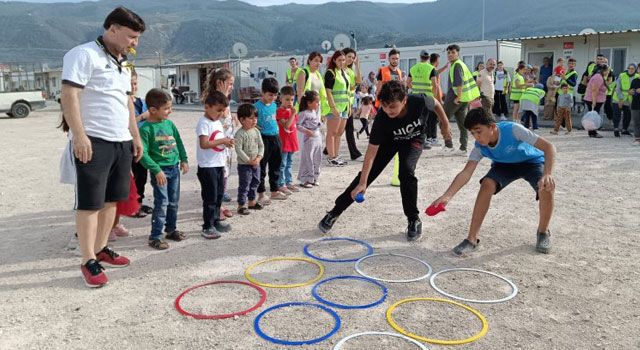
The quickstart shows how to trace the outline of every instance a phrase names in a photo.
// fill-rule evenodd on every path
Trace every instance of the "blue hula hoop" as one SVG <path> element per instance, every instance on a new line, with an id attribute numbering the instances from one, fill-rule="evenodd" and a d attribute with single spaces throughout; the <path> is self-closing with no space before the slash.
<path id="1" fill-rule="evenodd" d="M 364 257 L 373 254 L 374 248 L 368 243 L 363 241 L 350 238 L 336 237 L 332 237 L 330 238 L 325 238 L 308 244 L 304 246 L 304 254 L 309 257 L 319 261 L 328 262 L 340 263 L 355 262 Z M 309 250 L 309 246 L 315 243 L 322 242 L 324 241 L 347 241 L 359 244 L 367 248 L 367 253 L 363 256 L 351 259 L 328 259 L 316 256 L 312 254 Z"/>
<path id="2" fill-rule="evenodd" d="M 264 310 L 254 319 L 254 329 L 257 334 L 264 339 L 279 345 L 308 345 L 317 343 L 327 339 L 334 335 L 341 327 L 341 320 L 338 314 L 333 310 L 323 305 L 319 304 L 304 302 L 290 302 L 272 306 Z M 330 314 L 334 318 L 335 322 L 334 328 L 326 334 L 320 337 L 310 340 L 292 341 L 279 339 L 269 336 L 262 331 L 259 324 L 262 317 L 266 315 L 269 312 L 278 309 L 293 306 L 306 306 L 318 308 Z"/>
<path id="3" fill-rule="evenodd" d="M 364 277 L 358 276 L 350 276 L 347 275 L 343 276 L 337 276 L 326 279 L 319 282 L 312 288 L 312 294 L 315 299 L 322 303 L 335 308 L 344 309 L 364 309 L 373 307 L 378 305 L 382 303 L 386 300 L 387 294 L 387 288 L 381 283 L 372 279 Z M 352 279 L 359 280 L 374 284 L 379 287 L 383 291 L 383 295 L 380 299 L 374 302 L 368 304 L 360 305 L 352 305 L 338 304 L 327 300 L 323 298 L 318 294 L 317 289 L 323 284 L 329 282 L 333 280 L 344 280 L 347 279 Z"/>

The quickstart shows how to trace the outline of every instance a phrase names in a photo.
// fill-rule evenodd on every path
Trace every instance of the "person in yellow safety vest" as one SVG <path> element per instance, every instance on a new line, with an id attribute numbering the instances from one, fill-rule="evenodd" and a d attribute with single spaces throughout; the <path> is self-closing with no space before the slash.
<path id="1" fill-rule="evenodd" d="M 467 155 L 468 132 L 464 125 L 464 122 L 468 108 L 469 103 L 480 98 L 480 93 L 473 76 L 464 62 L 459 57 L 460 47 L 454 44 L 448 46 L 446 50 L 449 64 L 448 84 L 449 88 L 445 98 L 444 107 L 446 113 L 449 118 L 454 115 L 460 132 L 460 147 L 458 153 L 465 156 Z"/>
<path id="2" fill-rule="evenodd" d="M 287 69 L 286 76 L 286 81 L 285 85 L 294 87 L 295 90 L 295 78 L 296 74 L 299 69 L 297 60 L 294 56 L 289 59 L 289 68 Z"/>
<path id="3" fill-rule="evenodd" d="M 420 61 L 410 68 L 406 84 L 413 94 L 423 94 L 432 97 L 438 96 L 439 101 L 440 91 L 438 72 L 438 69 L 430 63 L 431 57 L 426 50 L 422 50 L 419 55 Z M 427 138 L 423 144 L 423 149 L 431 149 L 435 141 L 437 126 L 437 120 L 434 114 L 430 114 L 427 120 L 427 131 L 426 136 Z"/>
<path id="4" fill-rule="evenodd" d="M 510 95 L 510 99 L 513 105 L 512 120 L 517 121 L 519 120 L 520 108 L 520 98 L 525 89 L 534 85 L 532 82 L 528 82 L 525 80 L 526 70 L 527 70 L 526 65 L 523 63 L 518 66 L 514 75 L 513 82 Z"/>
<path id="5" fill-rule="evenodd" d="M 327 161 L 330 166 L 342 166 L 348 164 L 339 157 L 340 138 L 344 132 L 349 115 L 349 99 L 348 92 L 350 88 L 347 74 L 345 70 L 346 66 L 346 57 L 343 51 L 337 49 L 332 56 L 327 65 L 327 69 L 324 79 L 327 98 L 321 109 L 331 111 L 325 115 L 327 122 L 326 147 L 327 149 Z"/>
<path id="6" fill-rule="evenodd" d="M 521 95 L 520 100 L 520 105 L 522 112 L 521 122 L 527 129 L 531 126 L 533 130 L 538 130 L 538 123 L 537 118 L 539 110 L 540 101 L 545 95 L 544 86 L 541 84 L 536 84 L 535 86 L 526 88 Z"/>
<path id="7" fill-rule="evenodd" d="M 480 61 L 479 61 L 476 66 L 474 71 L 472 74 L 474 78 L 476 81 L 477 82 L 480 72 L 481 71 L 486 68 L 485 67 L 484 62 Z"/>
<path id="8" fill-rule="evenodd" d="M 607 76 L 606 85 L 607 83 L 607 89 L 606 98 L 605 102 L 604 107 L 605 114 L 609 120 L 613 120 L 612 96 L 615 90 L 616 86 L 616 80 L 613 71 Z"/>
<path id="9" fill-rule="evenodd" d="M 576 60 L 573 58 L 569 58 L 568 61 L 568 70 L 564 75 L 563 79 L 561 83 L 566 83 L 568 86 L 568 92 L 573 95 L 574 95 L 574 90 L 577 84 L 578 73 L 575 70 L 576 64 Z"/>
<path id="10" fill-rule="evenodd" d="M 388 65 L 380 68 L 377 74 L 376 79 L 376 90 L 379 94 L 382 84 L 388 81 L 394 80 L 404 82 L 404 78 L 402 70 L 398 67 L 400 58 L 400 52 L 396 49 L 391 49 L 388 54 Z M 380 102 L 376 95 L 376 102 L 375 104 L 376 108 L 380 108 Z"/>
<path id="11" fill-rule="evenodd" d="M 616 82 L 616 87 L 612 95 L 613 109 L 613 117 L 614 135 L 620 138 L 620 134 L 625 135 L 632 135 L 628 130 L 631 120 L 631 113 L 630 108 L 632 97 L 633 96 L 628 93 L 631 86 L 631 82 L 636 76 L 636 72 L 637 68 L 635 64 L 630 63 L 625 72 L 620 73 Z M 622 130 L 619 129 L 621 118 L 622 120 Z"/>
<path id="12" fill-rule="evenodd" d="M 319 93 L 321 106 L 326 104 L 326 90 L 324 86 L 324 81 L 321 73 L 320 72 L 320 66 L 323 60 L 323 56 L 319 52 L 315 51 L 309 54 L 306 66 L 297 70 L 294 79 L 296 82 L 296 98 L 298 102 L 296 105 L 296 111 L 298 108 L 300 99 L 306 91 L 315 91 Z M 323 116 L 330 111 L 328 110 L 321 110 L 321 115 Z"/>
<path id="13" fill-rule="evenodd" d="M 355 97 L 356 87 L 362 83 L 362 77 L 359 60 L 356 51 L 350 48 L 346 48 L 342 50 L 346 56 L 346 66 L 345 70 L 349 81 L 349 89 L 348 93 L 349 99 L 349 117 L 345 129 L 347 144 L 351 160 L 354 161 L 359 159 L 363 156 L 357 147 L 355 137 L 354 135 L 353 116 L 357 107 L 355 104 L 356 101 Z"/>

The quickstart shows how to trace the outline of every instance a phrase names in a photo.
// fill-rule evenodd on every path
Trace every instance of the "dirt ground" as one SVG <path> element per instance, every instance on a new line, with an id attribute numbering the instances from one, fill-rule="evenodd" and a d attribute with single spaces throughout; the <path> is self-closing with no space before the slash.
<path id="1" fill-rule="evenodd" d="M 211 280 L 244 280 L 244 269 L 256 262 L 278 256 L 303 257 L 303 247 L 323 237 L 315 226 L 360 168 L 360 161 L 341 168 L 323 168 L 319 187 L 295 193 L 288 200 L 272 204 L 266 210 L 228 219 L 234 230 L 217 241 L 206 241 L 200 237 L 201 207 L 196 171 L 194 130 L 199 112 L 175 111 L 172 118 L 181 131 L 191 162 L 191 171 L 182 177 L 179 227 L 191 236 L 166 251 L 155 251 L 146 245 L 151 219 L 123 218 L 132 235 L 113 242 L 115 250 L 133 259 L 130 268 L 106 270 L 111 283 L 97 290 L 89 290 L 82 282 L 79 269 L 80 260 L 66 247 L 74 231 L 73 188 L 59 183 L 59 159 L 67 138 L 55 128 L 60 112 L 51 107 L 23 119 L 0 118 L 0 134 L 5 143 L 5 165 L 0 170 L 0 349 L 149 349 L 156 348 L 275 349 L 284 348 L 259 338 L 253 330 L 253 319 L 268 306 L 291 301 L 315 302 L 310 286 L 288 289 L 267 288 L 266 304 L 246 316 L 223 320 L 195 320 L 181 316 L 174 307 L 174 300 L 185 288 Z M 329 237 L 349 237 L 366 241 L 379 253 L 401 253 L 427 261 L 435 271 L 456 267 L 471 267 L 491 271 L 514 281 L 520 293 L 509 302 L 498 304 L 469 304 L 488 318 L 489 332 L 482 338 L 459 349 L 640 349 L 640 253 L 640 189 L 640 147 L 631 146 L 631 138 L 615 139 L 611 132 L 604 132 L 605 139 L 589 139 L 583 130 L 570 135 L 549 137 L 558 149 L 555 177 L 557 182 L 556 207 L 551 226 L 553 250 L 548 256 L 534 252 L 537 210 L 533 192 L 524 180 L 514 183 L 495 197 L 481 232 L 482 247 L 469 258 L 455 258 L 449 251 L 466 236 L 479 180 L 491 165 L 484 160 L 471 181 L 447 207 L 447 211 L 431 218 L 423 216 L 423 240 L 409 244 L 402 234 L 406 225 L 397 188 L 389 186 L 390 166 L 367 192 L 365 203 L 355 204 L 340 217 Z M 479 321 L 465 310 L 438 303 L 420 302 L 401 305 L 392 316 L 407 330 L 431 338 L 449 339 L 470 337 L 481 329 Z M 368 310 L 336 310 L 343 322 L 340 330 L 328 340 L 304 348 L 329 350 L 342 338 L 360 331 L 393 331 L 384 318 L 386 309 L 400 299 L 411 297 L 439 297 L 426 280 L 400 284 L 385 283 L 389 293 L 384 303 Z M 268 313 L 259 325 L 270 336 L 294 340 L 318 338 L 333 328 L 332 316 L 312 307 L 293 307 Z M 247 309 L 257 302 L 260 294 L 247 286 L 213 285 L 195 291 L 184 298 L 182 306 L 190 311 L 217 314 Z M 425 151 L 416 170 L 419 180 L 419 205 L 422 209 L 443 192 L 465 161 L 463 157 L 439 157 L 436 151 Z M 439 276 L 438 283 L 447 290 L 470 298 L 501 298 L 509 293 L 508 285 L 495 278 L 469 272 Z M 321 296 L 336 303 L 371 303 L 383 297 L 380 288 L 365 282 L 344 280 L 325 284 L 317 290 Z M 254 277 L 268 283 L 296 283 L 312 279 L 317 273 L 315 266 L 301 262 L 275 262 L 254 268 Z M 420 263 L 395 257 L 369 258 L 362 266 L 367 273 L 384 278 L 415 278 L 427 273 Z M 352 258 L 363 254 L 366 249 L 353 243 L 338 242 L 315 244 L 309 248 L 316 255 L 327 258 Z M 394 338 L 372 337 L 349 341 L 343 349 L 414 349 L 413 345 Z M 355 274 L 353 263 L 324 263 L 326 277 Z M 228 184 L 234 200 L 237 178 L 234 174 Z M 358 141 L 363 152 L 366 140 Z M 550 130 L 539 130 L 545 138 Z M 434 350 L 447 346 L 429 345 Z"/>

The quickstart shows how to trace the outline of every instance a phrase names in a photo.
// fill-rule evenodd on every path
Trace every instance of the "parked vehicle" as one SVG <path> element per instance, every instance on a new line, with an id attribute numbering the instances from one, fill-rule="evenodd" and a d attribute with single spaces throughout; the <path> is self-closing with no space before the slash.
<path id="1" fill-rule="evenodd" d="M 0 113 L 6 113 L 8 116 L 18 118 L 24 118 L 28 116 L 31 111 L 42 109 L 46 107 L 44 91 L 37 90 L 37 91 L 0 92 Z"/>

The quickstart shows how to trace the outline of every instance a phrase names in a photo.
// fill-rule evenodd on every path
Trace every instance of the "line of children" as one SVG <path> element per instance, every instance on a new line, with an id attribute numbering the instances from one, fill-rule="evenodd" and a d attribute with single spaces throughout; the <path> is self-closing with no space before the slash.
<path id="1" fill-rule="evenodd" d="M 151 224 L 151 231 L 148 244 L 153 248 L 160 250 L 168 249 L 169 245 L 163 240 L 163 229 L 167 239 L 181 241 L 186 238 L 186 234 L 177 229 L 177 218 L 180 193 L 180 173 L 186 174 L 189 169 L 185 148 L 177 128 L 173 122 L 168 119 L 172 111 L 172 96 L 160 89 L 154 88 L 149 91 L 145 98 L 149 113 L 146 121 L 139 130 L 144 147 L 143 156 L 140 160 L 143 166 L 152 173 L 151 184 L 153 188 L 154 202 Z"/>

